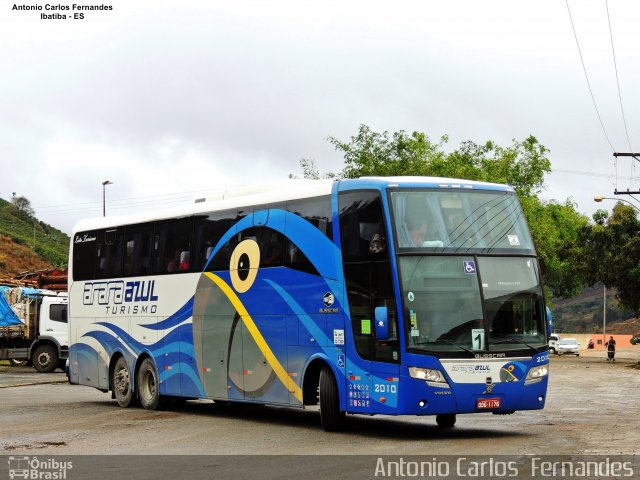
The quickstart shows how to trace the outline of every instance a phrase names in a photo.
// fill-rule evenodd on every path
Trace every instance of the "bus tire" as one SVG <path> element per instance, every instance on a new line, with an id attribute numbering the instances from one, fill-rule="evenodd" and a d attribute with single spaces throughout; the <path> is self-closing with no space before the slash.
<path id="1" fill-rule="evenodd" d="M 344 427 L 345 417 L 345 412 L 341 412 L 339 406 L 339 394 L 337 384 L 331 369 L 326 365 L 321 368 L 319 381 L 320 413 L 322 425 L 325 431 L 339 431 Z"/>
<path id="2" fill-rule="evenodd" d="M 58 356 L 57 349 L 53 346 L 48 344 L 44 344 L 35 349 L 32 359 L 34 368 L 39 372 L 44 373 L 52 373 L 58 366 Z"/>
<path id="3" fill-rule="evenodd" d="M 149 358 L 145 358 L 139 368 L 137 379 L 137 386 L 138 396 L 143 408 L 150 410 L 154 410 L 158 409 L 160 402 L 159 382 L 157 372 L 153 361 Z"/>
<path id="4" fill-rule="evenodd" d="M 115 398 L 119 406 L 126 408 L 134 405 L 134 393 L 131 387 L 130 374 L 130 370 L 124 357 L 119 357 L 115 365 L 112 373 L 111 384 Z"/>
<path id="5" fill-rule="evenodd" d="M 441 414 L 436 416 L 436 422 L 439 428 L 446 429 L 454 427 L 456 422 L 456 414 Z"/>

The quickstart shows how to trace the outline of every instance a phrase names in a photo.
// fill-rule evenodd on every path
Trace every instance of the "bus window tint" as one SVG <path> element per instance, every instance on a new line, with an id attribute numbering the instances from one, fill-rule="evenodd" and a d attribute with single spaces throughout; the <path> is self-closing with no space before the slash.
<path id="1" fill-rule="evenodd" d="M 90 232 L 80 232 L 75 235 L 73 241 L 73 280 L 90 280 L 95 276 L 97 239 L 98 232 L 92 231 Z"/>
<path id="2" fill-rule="evenodd" d="M 226 234 L 236 221 L 236 211 L 233 210 L 219 212 L 213 213 L 205 217 L 197 217 L 195 221 L 195 246 L 193 254 L 194 258 L 194 271 L 203 271 L 208 260 L 221 238 Z M 231 242 L 226 242 L 212 259 L 207 269 L 209 271 L 228 269 L 229 265 L 231 250 Z"/>
<path id="3" fill-rule="evenodd" d="M 123 236 L 121 230 L 114 229 L 110 229 L 100 233 L 98 240 L 102 237 L 102 241 L 98 245 L 98 249 L 97 278 L 112 278 L 122 276 L 122 252 Z"/>
<path id="4" fill-rule="evenodd" d="M 260 267 L 265 268 L 282 266 L 284 261 L 284 236 L 279 232 L 269 228 L 262 228 L 260 233 L 259 242 L 261 254 Z"/>
<path id="5" fill-rule="evenodd" d="M 156 224 L 156 234 L 154 239 L 155 257 L 155 274 L 176 273 L 182 273 L 191 271 L 191 250 L 192 218 L 165 222 Z"/>
<path id="6" fill-rule="evenodd" d="M 140 224 L 126 227 L 125 231 L 124 276 L 134 276 L 147 275 L 151 273 L 151 241 L 153 226 L 152 224 Z"/>
<path id="7" fill-rule="evenodd" d="M 331 204 L 330 196 L 324 196 L 320 197 L 310 198 L 305 199 L 288 201 L 286 205 L 287 210 L 303 218 L 315 226 L 330 239 L 332 239 Z"/>
<path id="8" fill-rule="evenodd" d="M 533 246 L 522 210 L 515 193 L 474 190 L 453 191 L 417 189 L 407 192 L 390 192 L 394 213 L 395 227 L 399 248 L 441 248 L 469 252 L 476 249 L 484 253 L 499 250 L 510 250 L 533 251 Z"/>

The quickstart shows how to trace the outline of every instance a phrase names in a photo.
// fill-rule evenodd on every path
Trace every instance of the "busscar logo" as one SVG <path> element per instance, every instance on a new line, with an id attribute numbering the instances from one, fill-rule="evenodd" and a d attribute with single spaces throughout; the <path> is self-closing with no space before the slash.
<path id="1" fill-rule="evenodd" d="M 111 315 L 124 314 L 141 314 L 156 313 L 158 297 L 155 292 L 155 280 L 145 281 L 130 281 L 126 282 L 119 280 L 118 281 L 98 282 L 85 282 L 83 292 L 83 305 L 93 305 L 97 304 L 106 308 L 106 313 Z"/>
<path id="2" fill-rule="evenodd" d="M 507 354 L 503 353 L 491 353 L 489 354 L 475 354 L 474 357 L 478 359 L 481 358 L 505 358 Z"/>
<path id="3" fill-rule="evenodd" d="M 8 460 L 9 470 L 9 477 L 11 480 L 20 478 L 27 479 L 52 480 L 67 480 L 67 471 L 73 468 L 72 461 L 60 461 L 52 458 L 42 459 L 38 459 L 38 457 L 19 456 L 10 456 Z"/>
<path id="4" fill-rule="evenodd" d="M 338 308 L 334 307 L 332 307 L 335 301 L 335 297 L 332 292 L 328 292 L 324 294 L 323 299 L 323 303 L 325 306 L 325 308 L 321 308 L 319 309 L 319 313 L 338 313 Z"/>
<path id="5" fill-rule="evenodd" d="M 328 292 L 324 294 L 323 298 L 323 302 L 326 307 L 331 307 L 333 304 L 335 300 L 335 299 L 334 295 L 330 292 Z"/>

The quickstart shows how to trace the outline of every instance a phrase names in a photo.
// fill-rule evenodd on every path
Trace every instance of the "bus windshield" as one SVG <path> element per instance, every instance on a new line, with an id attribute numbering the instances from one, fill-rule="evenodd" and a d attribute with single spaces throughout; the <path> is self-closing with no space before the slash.
<path id="1" fill-rule="evenodd" d="M 533 255 L 534 248 L 520 204 L 514 192 L 487 191 L 479 190 L 412 189 L 390 192 L 395 224 L 395 232 L 399 248 L 427 248 L 442 251 L 473 253 L 512 253 L 516 251 Z"/>
<path id="2" fill-rule="evenodd" d="M 546 346 L 546 337 L 542 298 L 537 261 L 532 257 L 492 257 L 407 255 L 400 257 L 399 262 L 408 333 L 407 348 L 435 352 L 499 352 L 538 349 Z"/>

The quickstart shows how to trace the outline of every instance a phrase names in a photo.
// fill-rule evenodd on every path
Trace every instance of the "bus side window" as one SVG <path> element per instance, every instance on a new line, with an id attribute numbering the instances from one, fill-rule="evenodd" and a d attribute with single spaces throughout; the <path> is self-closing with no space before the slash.
<path id="1" fill-rule="evenodd" d="M 379 191 L 355 191 L 339 193 L 340 226 L 344 273 L 353 331 L 358 354 L 365 359 L 395 363 L 399 362 L 399 348 L 396 309 L 389 254 L 386 244 L 386 231 L 381 199 Z M 375 308 L 379 306 L 388 307 L 389 329 L 390 335 L 388 340 L 376 341 L 373 325 Z"/>
<path id="2" fill-rule="evenodd" d="M 97 243 L 98 231 L 92 231 L 90 232 L 81 232 L 76 234 L 73 240 L 73 280 L 93 280 L 95 273 L 97 250 Z"/>
<path id="3" fill-rule="evenodd" d="M 215 248 L 221 239 L 236 222 L 237 210 L 231 210 L 212 213 L 203 218 L 196 218 L 195 231 L 195 247 L 193 252 L 194 266 L 195 271 L 203 271 L 207 263 Z M 217 271 L 229 269 L 230 256 L 235 244 L 233 236 L 231 241 L 225 243 L 216 253 L 207 267 L 207 271 Z"/>
<path id="4" fill-rule="evenodd" d="M 154 240 L 154 255 L 155 259 L 154 274 L 160 274 L 184 273 L 191 271 L 190 254 L 191 248 L 193 219 L 187 217 L 186 219 L 174 220 L 156 223 L 155 232 L 158 238 Z"/>
<path id="5" fill-rule="evenodd" d="M 122 230 L 113 229 L 100 232 L 98 239 L 98 251 L 97 278 L 113 278 L 122 276 L 122 266 L 123 254 L 122 249 L 123 239 Z"/>
<path id="6" fill-rule="evenodd" d="M 260 267 L 265 268 L 282 266 L 284 261 L 284 238 L 282 234 L 275 230 L 266 227 L 261 229 L 259 242 L 261 253 Z"/>
<path id="7" fill-rule="evenodd" d="M 151 272 L 151 250 L 152 232 L 153 224 L 149 223 L 136 225 L 127 226 L 125 230 L 124 275 L 129 276 L 149 275 Z"/>
<path id="8" fill-rule="evenodd" d="M 322 196 L 318 197 L 304 199 L 287 201 L 286 206 L 287 211 L 295 214 L 306 220 L 317 228 L 330 239 L 332 239 L 332 227 L 331 196 Z"/>

